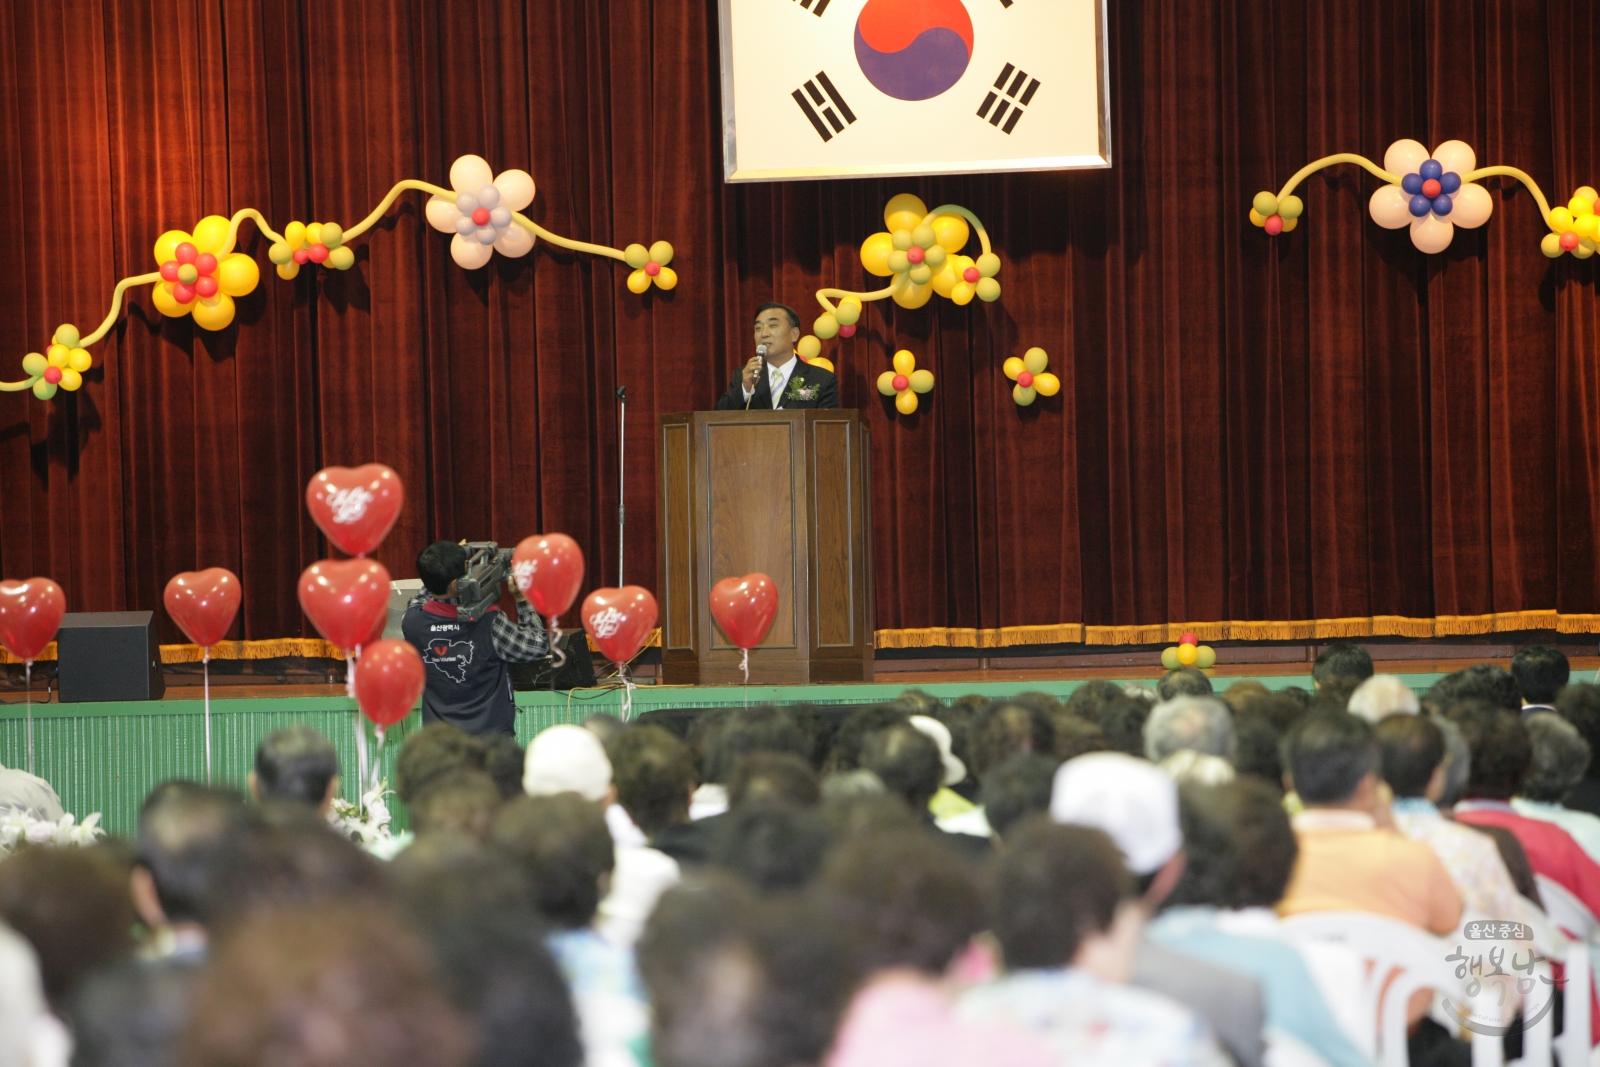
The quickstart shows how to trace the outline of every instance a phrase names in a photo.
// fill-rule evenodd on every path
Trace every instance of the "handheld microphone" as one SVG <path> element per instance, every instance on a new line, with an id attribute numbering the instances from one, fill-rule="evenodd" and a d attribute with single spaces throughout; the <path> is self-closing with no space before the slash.
<path id="1" fill-rule="evenodd" d="M 757 345 L 756 352 L 758 357 L 764 359 L 768 351 L 769 346 L 765 344 Z M 745 410 L 748 410 L 754 395 L 755 389 L 752 387 L 750 398 L 747 398 Z"/>

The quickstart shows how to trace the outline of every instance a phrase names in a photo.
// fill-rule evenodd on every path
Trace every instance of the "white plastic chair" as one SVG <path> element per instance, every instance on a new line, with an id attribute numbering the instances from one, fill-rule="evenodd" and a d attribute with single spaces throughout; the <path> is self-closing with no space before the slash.
<path id="1" fill-rule="evenodd" d="M 1600 928 L 1600 921 L 1582 900 L 1561 884 L 1544 875 L 1534 875 L 1544 906 L 1544 911 L 1554 923 L 1571 937 L 1586 941 L 1592 940 Z"/>
<path id="2" fill-rule="evenodd" d="M 1284 919 L 1284 927 L 1293 937 L 1336 942 L 1349 946 L 1369 962 L 1363 998 L 1370 1007 L 1377 1035 L 1378 1063 L 1384 1067 L 1410 1067 L 1407 1045 L 1407 1011 L 1409 999 L 1419 990 L 1430 989 L 1464 1001 L 1467 983 L 1447 960 L 1454 946 L 1419 929 L 1392 919 L 1370 913 L 1330 911 L 1304 914 Z M 1550 1067 L 1549 1026 L 1536 1028 L 1525 1038 L 1523 1067 Z M 1504 1049 L 1499 1036 L 1472 1034 L 1473 1067 L 1501 1067 Z M 1544 1035 L 1541 1057 L 1539 1033 Z"/>
<path id="3" fill-rule="evenodd" d="M 1543 913 L 1529 902 L 1523 920 L 1533 927 L 1535 946 L 1552 958 L 1562 958 L 1565 968 L 1563 1033 L 1557 1043 L 1562 1067 L 1590 1067 L 1593 972 L 1593 956 L 1588 945 L 1600 931 L 1600 922 L 1583 902 L 1563 886 L 1543 875 L 1535 875 L 1545 909 Z"/>

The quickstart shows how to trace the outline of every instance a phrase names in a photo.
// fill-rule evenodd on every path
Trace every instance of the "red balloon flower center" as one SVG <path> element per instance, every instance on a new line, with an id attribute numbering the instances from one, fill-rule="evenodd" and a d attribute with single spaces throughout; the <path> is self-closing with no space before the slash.
<path id="1" fill-rule="evenodd" d="M 967 267 L 963 274 L 964 280 L 970 283 L 975 283 L 982 277 L 976 267 Z"/>
<path id="2" fill-rule="evenodd" d="M 650 261 L 643 268 L 646 274 L 651 277 L 655 277 L 659 275 L 662 268 L 658 262 L 654 261 Z"/>
<path id="3" fill-rule="evenodd" d="M 911 264 L 916 265 L 923 263 L 925 258 L 925 251 L 920 247 L 914 246 L 907 251 L 907 259 Z"/>
<path id="4" fill-rule="evenodd" d="M 1024 388 L 1028 388 L 1032 386 L 1034 381 L 1034 376 L 1031 372 L 1024 370 L 1018 374 L 1017 381 L 1018 385 Z"/>
<path id="5" fill-rule="evenodd" d="M 1436 198 L 1441 194 L 1442 190 L 1441 182 L 1437 179 L 1426 179 L 1422 185 L 1422 194 L 1430 199 Z"/>
<path id="6" fill-rule="evenodd" d="M 905 391 L 909 386 L 909 381 L 907 376 L 897 374 L 892 381 L 893 386 L 896 391 Z"/>
<path id="7" fill-rule="evenodd" d="M 490 222 L 491 217 L 489 209 L 479 207 L 472 212 L 471 218 L 475 225 L 480 226 L 487 226 Z"/>

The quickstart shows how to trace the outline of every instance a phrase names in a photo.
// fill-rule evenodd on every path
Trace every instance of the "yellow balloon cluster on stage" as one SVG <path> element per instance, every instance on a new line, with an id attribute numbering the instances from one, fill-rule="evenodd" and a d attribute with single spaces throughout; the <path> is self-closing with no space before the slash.
<path id="1" fill-rule="evenodd" d="M 1600 214 L 1596 213 L 1596 203 L 1600 196 L 1593 187 L 1585 186 L 1578 189 L 1565 207 L 1556 207 L 1549 212 L 1547 220 L 1550 231 L 1541 241 L 1541 250 L 1544 255 L 1553 259 L 1569 252 L 1577 259 L 1586 259 L 1593 256 L 1600 241 Z"/>
<path id="2" fill-rule="evenodd" d="M 268 259 L 275 264 L 277 276 L 285 280 L 292 280 L 298 275 L 300 268 L 308 263 L 327 266 L 343 271 L 355 266 L 354 251 L 343 244 L 345 237 L 342 227 L 334 222 L 304 224 L 299 221 L 291 221 L 285 229 L 282 240 L 273 243 L 268 249 Z"/>
<path id="3" fill-rule="evenodd" d="M 161 280 L 154 285 L 151 298 L 162 315 L 175 318 L 190 314 L 196 324 L 209 331 L 223 330 L 233 321 L 235 314 L 234 298 L 251 293 L 259 283 L 259 270 L 253 258 L 244 254 L 231 252 L 232 232 L 229 218 L 213 215 L 202 218 L 191 233 L 175 229 L 164 233 L 155 241 L 154 252 Z"/>
<path id="4" fill-rule="evenodd" d="M 893 357 L 893 370 L 883 372 L 877 379 L 877 390 L 885 396 L 894 396 L 896 409 L 903 415 L 911 415 L 919 408 L 918 394 L 926 394 L 934 388 L 935 380 L 931 371 L 916 368 L 914 354 L 907 350 L 899 350 Z"/>
<path id="5" fill-rule="evenodd" d="M 1022 358 L 1010 357 L 1004 362 L 1003 369 L 1006 376 L 1017 383 L 1012 390 L 1013 401 L 1020 406 L 1030 406 L 1038 396 L 1051 397 L 1060 391 L 1060 382 L 1057 376 L 1046 371 L 1048 356 L 1043 348 L 1034 347 L 1027 350 Z"/>
<path id="6" fill-rule="evenodd" d="M 279 235 L 256 208 L 242 208 L 229 217 L 208 214 L 189 231 L 173 230 L 161 234 L 153 248 L 158 270 L 122 279 L 113 290 L 111 309 L 97 328 L 85 337 L 71 323 L 59 326 L 46 353 L 29 353 L 23 360 L 24 380 L 0 383 L 0 392 L 30 391 L 41 401 L 54 398 L 58 390 L 77 391 L 93 361 L 86 348 L 104 338 L 117 321 L 128 288 L 150 284 L 155 307 L 166 317 L 190 316 L 203 330 L 219 331 L 233 323 L 236 300 L 257 288 L 261 274 L 253 256 L 234 251 L 240 224 L 249 218 L 272 243 L 267 253 L 280 279 L 293 280 L 307 263 L 347 271 L 357 260 L 348 243 L 376 225 L 402 192 L 413 190 L 432 194 L 424 211 L 433 228 L 454 232 L 452 258 L 468 270 L 487 264 L 494 249 L 514 258 L 532 250 L 536 237 L 562 248 L 626 261 L 633 268 L 626 285 L 637 294 L 654 287 L 671 291 L 679 278 L 668 266 L 674 250 L 667 241 L 630 245 L 624 250 L 572 240 L 549 232 L 522 213 L 536 194 L 531 176 L 516 169 L 494 176 L 481 156 L 459 156 L 450 170 L 454 190 L 410 178 L 397 182 L 374 210 L 348 230 L 334 222 L 290 222 Z M 827 360 L 812 361 L 830 367 Z"/>

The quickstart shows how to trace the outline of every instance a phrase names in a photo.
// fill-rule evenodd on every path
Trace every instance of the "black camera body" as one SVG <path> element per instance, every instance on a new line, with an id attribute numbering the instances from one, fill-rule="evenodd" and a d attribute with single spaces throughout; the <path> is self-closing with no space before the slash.
<path id="1" fill-rule="evenodd" d="M 502 585 L 511 575 L 512 549 L 501 549 L 496 542 L 466 542 L 463 546 L 468 552 L 465 572 L 458 582 L 458 618 L 467 622 L 475 622 L 482 618 L 500 598 Z"/>

